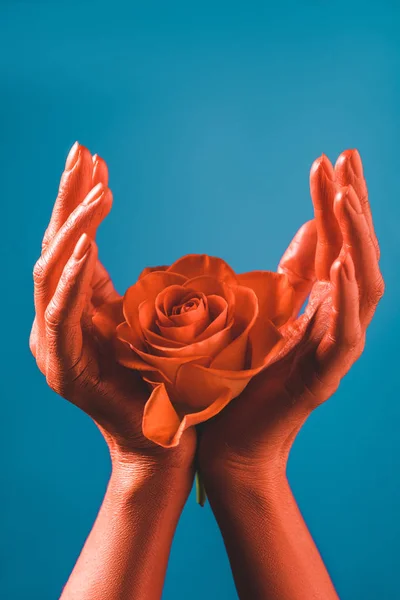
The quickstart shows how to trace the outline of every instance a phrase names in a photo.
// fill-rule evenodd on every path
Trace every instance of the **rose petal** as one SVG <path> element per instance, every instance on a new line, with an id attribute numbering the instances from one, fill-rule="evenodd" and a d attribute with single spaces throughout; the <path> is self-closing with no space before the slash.
<path id="1" fill-rule="evenodd" d="M 159 334 L 159 328 L 157 324 L 157 314 L 155 309 L 153 303 L 149 301 L 145 301 L 139 306 L 138 313 L 138 319 L 144 338 L 152 343 L 159 344 L 165 343 L 166 346 L 171 347 L 182 347 L 184 343 L 177 342 L 173 340 L 168 340 Z"/>
<path id="2" fill-rule="evenodd" d="M 210 318 L 215 319 L 222 313 L 227 314 L 227 303 L 226 299 L 220 296 L 214 295 L 207 296 L 207 300 L 210 316 Z"/>
<path id="3" fill-rule="evenodd" d="M 205 302 L 205 296 L 201 294 L 193 295 L 192 291 L 188 291 L 187 297 L 181 299 L 181 305 L 173 307 L 172 315 L 175 316 L 183 315 L 184 313 L 189 312 L 195 310 L 199 307 L 201 301 Z"/>
<path id="4" fill-rule="evenodd" d="M 184 342 L 175 341 L 174 339 L 167 338 L 148 329 L 144 329 L 143 331 L 146 342 L 147 340 L 151 345 L 162 346 L 168 348 L 180 348 L 186 345 Z"/>
<path id="5" fill-rule="evenodd" d="M 182 326 L 190 324 L 202 319 L 205 317 L 208 317 L 208 305 L 207 298 L 205 295 L 204 298 L 194 298 L 193 302 L 198 299 L 199 303 L 189 310 L 176 314 L 171 315 L 170 319 L 175 326 Z"/>
<path id="6" fill-rule="evenodd" d="M 207 300 L 205 295 L 194 290 L 189 290 L 181 286 L 170 286 L 162 291 L 157 297 L 155 301 L 157 316 L 162 326 L 173 326 L 186 325 L 200 319 L 207 309 Z M 178 314 L 173 314 L 174 308 L 182 305 L 191 298 L 195 298 L 198 302 L 196 307 L 189 311 Z"/>
<path id="7" fill-rule="evenodd" d="M 244 369 L 249 333 L 257 318 L 258 314 L 258 300 L 254 291 L 249 288 L 239 286 L 236 289 L 235 302 L 234 327 L 236 331 L 237 337 L 217 355 L 213 362 L 211 363 L 211 367 L 217 369 L 228 369 L 234 371 Z"/>
<path id="8" fill-rule="evenodd" d="M 96 310 L 92 318 L 92 321 L 97 331 L 104 339 L 110 340 L 113 338 L 116 329 L 119 324 L 124 321 L 122 298 L 113 302 L 102 304 Z"/>
<path id="9" fill-rule="evenodd" d="M 284 341 L 283 337 L 275 325 L 271 321 L 260 314 L 257 319 L 249 334 L 249 345 L 251 361 L 251 369 L 256 369 L 264 366 L 270 357 L 271 352 L 273 349 L 275 355 L 281 347 L 281 342 Z"/>
<path id="10" fill-rule="evenodd" d="M 222 281 L 206 275 L 201 275 L 187 280 L 182 286 L 184 289 L 188 288 L 196 292 L 204 293 L 206 296 L 211 295 L 216 295 L 221 296 L 225 298 L 225 295 L 230 288 L 227 284 Z M 235 286 L 237 285 L 235 282 Z"/>
<path id="11" fill-rule="evenodd" d="M 155 271 L 166 271 L 169 267 L 168 265 L 164 266 L 149 267 L 144 268 L 142 272 L 140 274 L 138 278 L 138 280 L 141 279 L 150 273 L 154 272 Z"/>
<path id="12" fill-rule="evenodd" d="M 213 395 L 215 389 L 230 389 L 232 399 L 238 396 L 245 388 L 254 375 L 258 373 L 262 370 L 263 366 L 253 369 L 235 371 L 216 369 L 190 363 L 181 366 L 177 374 L 175 386 L 179 397 L 186 406 L 198 407 L 199 404 L 205 405 L 213 400 Z"/>
<path id="13" fill-rule="evenodd" d="M 186 406 L 194 408 L 205 407 L 215 400 L 218 390 L 223 389 L 230 389 L 232 399 L 240 394 L 251 378 L 247 371 L 227 371 L 205 368 L 201 365 L 185 364 L 179 370 L 176 379 L 176 384 L 177 395 Z"/>
<path id="14" fill-rule="evenodd" d="M 126 321 L 125 321 L 119 325 L 116 330 L 116 337 L 124 342 L 125 342 L 133 347 L 141 350 L 145 350 L 145 348 L 143 336 L 138 334 L 136 329 L 132 329 Z"/>
<path id="15" fill-rule="evenodd" d="M 168 339 L 150 328 L 154 328 L 154 322 L 156 318 L 156 311 L 153 304 L 145 300 L 139 307 L 139 323 L 145 340 L 151 343 L 162 345 L 164 344 L 167 347 L 182 347 L 184 344 L 180 342 Z M 158 330 L 157 324 L 156 326 L 157 330 Z"/>
<path id="16" fill-rule="evenodd" d="M 216 415 L 223 410 L 228 403 L 232 400 L 232 395 L 230 389 L 226 388 L 227 389 L 220 389 L 218 397 L 208 406 L 202 410 L 196 412 L 190 413 L 186 413 L 182 421 L 183 426 L 183 430 L 187 429 L 188 427 L 193 426 L 206 421 L 210 419 Z"/>
<path id="17" fill-rule="evenodd" d="M 171 383 L 165 375 L 164 375 L 159 371 L 148 371 L 140 373 L 143 380 L 152 385 L 153 388 L 159 384 L 163 383 L 168 385 L 168 387 Z"/>
<path id="18" fill-rule="evenodd" d="M 158 294 L 165 288 L 169 286 L 183 284 L 187 280 L 183 276 L 171 273 L 160 271 L 155 271 L 146 275 L 127 290 L 124 296 L 123 304 L 123 308 L 125 319 L 132 328 L 138 328 L 138 307 L 145 300 L 154 301 Z"/>
<path id="19" fill-rule="evenodd" d="M 156 305 L 162 312 L 167 318 L 171 316 L 173 307 L 180 303 L 182 298 L 186 296 L 187 290 L 181 285 L 172 285 L 162 290 L 157 296 L 155 302 Z"/>
<path id="20" fill-rule="evenodd" d="M 158 327 L 162 336 L 167 340 L 172 340 L 180 342 L 183 344 L 192 344 L 194 340 L 196 340 L 197 335 L 201 333 L 207 325 L 209 320 L 208 315 L 204 314 L 202 319 L 200 320 L 185 326 L 175 327 L 164 327 L 159 324 Z"/>
<path id="21" fill-rule="evenodd" d="M 157 318 L 155 322 L 158 326 L 158 322 L 164 326 L 172 326 L 173 324 L 170 318 L 165 315 L 163 307 L 160 307 L 157 302 L 156 298 L 155 304 L 156 316 Z"/>
<path id="22" fill-rule="evenodd" d="M 260 314 L 262 314 L 269 319 L 278 327 L 285 323 L 291 316 L 293 310 L 294 296 L 294 291 L 286 275 L 284 274 L 266 271 L 254 271 L 237 275 L 240 285 L 253 289 L 258 298 Z"/>
<path id="23" fill-rule="evenodd" d="M 168 448 L 173 447 L 178 445 L 184 431 L 189 427 L 205 421 L 211 418 L 221 411 L 229 402 L 231 398 L 230 390 L 220 390 L 219 394 L 215 400 L 203 410 L 197 412 L 186 414 L 181 421 L 167 393 L 165 386 L 159 385 L 153 392 L 145 407 L 144 412 L 142 425 L 143 433 L 147 438 L 163 447 Z"/>
<path id="24" fill-rule="evenodd" d="M 283 337 L 273 325 L 266 335 L 269 341 L 267 346 L 262 351 L 266 350 L 265 358 L 261 358 L 261 351 L 258 358 L 256 355 L 254 362 L 259 361 L 253 368 L 235 371 L 213 368 L 191 363 L 182 365 L 178 372 L 176 379 L 176 383 L 177 395 L 187 404 L 192 405 L 197 407 L 200 402 L 207 402 L 215 389 L 220 388 L 230 389 L 232 394 L 232 398 L 237 397 L 244 389 L 251 379 L 269 365 L 281 349 L 285 341 Z M 255 353 L 262 349 L 256 348 Z M 275 344 L 273 344 L 273 336 L 275 340 Z"/>
<path id="25" fill-rule="evenodd" d="M 131 346 L 126 342 L 117 338 L 115 341 L 115 353 L 117 362 L 124 367 L 129 368 L 134 370 L 145 371 L 154 371 L 154 367 L 151 366 L 144 361 L 133 351 Z"/>
<path id="26" fill-rule="evenodd" d="M 236 275 L 232 268 L 223 260 L 219 258 L 210 256 L 203 254 L 191 254 L 181 258 L 174 263 L 168 268 L 168 272 L 171 272 L 183 275 L 188 278 L 192 278 L 204 275 L 210 276 L 220 281 L 226 281 L 234 284 L 237 283 Z"/>
<path id="27" fill-rule="evenodd" d="M 236 283 L 232 286 L 208 276 L 202 276 L 187 280 L 183 287 L 189 287 L 203 293 L 207 296 L 214 295 L 219 296 L 226 300 L 228 307 L 227 321 L 230 321 L 234 312 Z"/>
<path id="28" fill-rule="evenodd" d="M 181 421 L 171 402 L 164 384 L 159 384 L 153 391 L 145 406 L 142 421 L 142 428 L 144 436 L 150 440 L 164 447 L 169 447 L 177 444 L 179 440 L 174 443 L 174 437 L 179 429 Z"/>
<path id="29" fill-rule="evenodd" d="M 215 356 L 220 353 L 223 348 L 230 343 L 231 337 L 231 333 L 232 323 L 231 325 L 213 335 L 201 341 L 186 345 L 180 348 L 172 348 L 150 344 L 152 354 L 164 357 L 171 357 L 207 356 L 211 359 Z M 177 328 L 176 331 L 177 332 L 186 328 Z"/>
<path id="30" fill-rule="evenodd" d="M 227 323 L 228 305 L 225 299 L 219 296 L 212 295 L 207 297 L 209 312 L 209 317 L 210 323 L 202 333 L 197 337 L 195 341 L 200 341 L 213 335 L 224 328 Z"/>
<path id="31" fill-rule="evenodd" d="M 209 356 L 186 356 L 172 357 L 160 356 L 134 348 L 133 350 L 144 362 L 146 364 L 151 366 L 153 370 L 159 370 L 171 383 L 175 382 L 177 372 L 183 363 L 184 364 L 190 362 L 207 366 L 210 364 L 211 360 Z M 166 348 L 165 350 L 170 350 Z"/>
<path id="32" fill-rule="evenodd" d="M 201 332 L 208 323 L 208 315 L 204 314 L 202 319 L 198 321 L 183 327 L 162 327 L 159 323 L 156 326 L 160 333 L 154 332 L 154 319 L 156 315 L 156 311 L 150 302 L 146 301 L 141 304 L 139 308 L 139 323 L 144 336 L 149 343 L 172 348 L 179 348 L 186 344 L 191 343 L 198 332 Z"/>

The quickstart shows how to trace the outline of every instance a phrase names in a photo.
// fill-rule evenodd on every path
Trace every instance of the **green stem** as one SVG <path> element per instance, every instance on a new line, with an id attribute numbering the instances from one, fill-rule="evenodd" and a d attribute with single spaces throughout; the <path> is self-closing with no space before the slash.
<path id="1" fill-rule="evenodd" d="M 200 473 L 198 469 L 196 472 L 195 478 L 196 486 L 196 500 L 198 504 L 202 507 L 203 507 L 206 501 L 207 497 L 205 487 Z"/>

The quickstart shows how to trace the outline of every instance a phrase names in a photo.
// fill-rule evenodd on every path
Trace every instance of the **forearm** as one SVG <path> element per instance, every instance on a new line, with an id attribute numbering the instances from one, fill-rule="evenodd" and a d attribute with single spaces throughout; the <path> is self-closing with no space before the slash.
<path id="1" fill-rule="evenodd" d="M 141 469 L 133 470 L 129 468 L 114 468 L 104 500 L 95 523 L 61 597 L 62 600 L 132 600 L 158 600 L 161 596 L 171 543 L 179 517 L 191 487 L 191 476 L 174 472 L 153 474 Z"/>
<path id="2" fill-rule="evenodd" d="M 223 536 L 229 557 L 238 592 L 241 600 L 337 600 L 338 597 L 318 551 L 304 522 L 291 491 L 284 471 L 260 484 L 260 476 L 252 477 L 250 475 L 238 477 L 222 473 L 216 478 L 206 481 L 206 487 L 209 499 Z"/>

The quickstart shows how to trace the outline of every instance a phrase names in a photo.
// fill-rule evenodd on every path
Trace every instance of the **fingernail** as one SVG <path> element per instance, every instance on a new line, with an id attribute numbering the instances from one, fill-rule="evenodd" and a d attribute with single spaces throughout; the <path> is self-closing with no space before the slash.
<path id="1" fill-rule="evenodd" d="M 99 157 L 98 157 L 97 153 L 92 156 L 92 161 L 94 165 L 98 160 Z"/>
<path id="2" fill-rule="evenodd" d="M 353 186 L 348 186 L 346 193 L 346 197 L 348 202 L 353 209 L 358 214 L 362 214 L 362 209 L 360 201 L 356 193 L 352 187 Z"/>
<path id="3" fill-rule="evenodd" d="M 85 255 L 89 249 L 91 245 L 91 240 L 89 236 L 85 233 L 80 237 L 80 238 L 75 247 L 73 254 L 75 259 L 78 260 L 82 259 Z"/>
<path id="4" fill-rule="evenodd" d="M 355 149 L 351 151 L 350 157 L 350 161 L 351 167 L 355 175 L 359 178 L 363 176 L 363 170 L 362 163 L 360 155 L 356 149 Z"/>
<path id="5" fill-rule="evenodd" d="M 323 173 L 325 177 L 329 180 L 334 180 L 334 174 L 333 169 L 328 158 L 323 154 L 319 158 L 315 160 L 311 168 L 310 175 L 312 177 L 318 173 Z"/>
<path id="6" fill-rule="evenodd" d="M 79 145 L 78 141 L 76 141 L 71 148 L 66 160 L 65 169 L 66 170 L 70 170 L 76 165 L 79 155 Z"/>
<path id="7" fill-rule="evenodd" d="M 321 154 L 321 160 L 320 164 L 325 175 L 330 181 L 334 181 L 334 171 L 332 166 L 328 158 L 325 154 Z"/>
<path id="8" fill-rule="evenodd" d="M 105 190 L 103 183 L 100 182 L 94 187 L 93 188 L 86 197 L 82 204 L 86 206 L 94 202 L 99 199 L 104 194 Z"/>
<path id="9" fill-rule="evenodd" d="M 342 264 L 345 275 L 348 280 L 354 280 L 355 276 L 355 270 L 353 261 L 350 254 L 347 254 Z"/>

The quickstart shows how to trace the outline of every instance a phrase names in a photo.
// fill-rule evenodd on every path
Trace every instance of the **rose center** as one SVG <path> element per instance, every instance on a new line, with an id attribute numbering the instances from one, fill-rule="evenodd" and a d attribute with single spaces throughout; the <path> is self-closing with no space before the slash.
<path id="1" fill-rule="evenodd" d="M 194 310 L 198 308 L 200 303 L 200 299 L 198 298 L 192 298 L 179 305 L 173 307 L 172 311 L 172 315 L 177 315 L 188 312 Z"/>
<path id="2" fill-rule="evenodd" d="M 192 309 L 195 305 L 194 301 L 190 301 L 186 303 L 185 303 L 181 309 L 181 312 L 186 312 Z"/>

